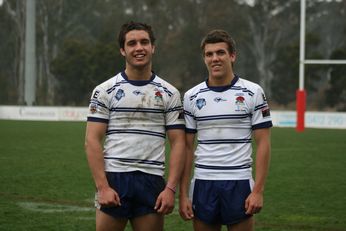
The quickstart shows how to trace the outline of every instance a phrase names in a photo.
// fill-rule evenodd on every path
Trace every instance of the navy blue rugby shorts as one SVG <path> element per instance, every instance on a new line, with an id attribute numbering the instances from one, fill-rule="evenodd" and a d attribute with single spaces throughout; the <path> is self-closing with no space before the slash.
<path id="1" fill-rule="evenodd" d="M 245 219 L 246 219 L 252 216 L 245 214 L 245 201 L 251 192 L 251 185 L 252 180 L 204 180 L 196 179 L 194 183 L 192 194 L 193 193 L 192 203 L 195 217 L 200 220 L 208 224 L 217 224 L 230 225 L 238 223 Z"/>
<path id="2" fill-rule="evenodd" d="M 158 195 L 164 190 L 165 186 L 165 181 L 163 177 L 142 172 L 138 171 L 132 172 L 106 172 L 106 176 L 109 184 L 118 194 L 121 202 L 121 206 L 103 207 L 101 205 L 100 210 L 109 215 L 116 218 L 125 218 L 129 219 L 152 213 L 156 213 L 156 209 L 155 211 L 154 208 Z M 98 207 L 97 202 L 96 203 L 96 207 Z"/>

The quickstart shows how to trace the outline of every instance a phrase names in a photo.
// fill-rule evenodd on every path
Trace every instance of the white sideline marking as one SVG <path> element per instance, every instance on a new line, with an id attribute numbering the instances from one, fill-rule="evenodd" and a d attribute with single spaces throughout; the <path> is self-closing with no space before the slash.
<path id="1" fill-rule="evenodd" d="M 90 212 L 95 210 L 94 208 L 82 207 L 78 206 L 64 205 L 51 203 L 35 202 L 18 202 L 17 204 L 21 207 L 28 210 L 36 212 L 49 213 L 53 213 L 72 212 Z"/>
<path id="2" fill-rule="evenodd" d="M 68 205 L 57 204 L 53 203 L 35 202 L 18 202 L 17 204 L 21 207 L 28 210 L 35 212 L 48 213 L 53 213 L 74 212 L 94 212 L 96 208 L 90 207 L 84 207 Z M 179 215 L 179 204 L 177 198 L 175 201 L 175 206 L 174 211 L 170 214 L 173 215 Z M 80 217 L 79 219 L 85 220 L 94 219 L 94 217 L 87 218 L 85 217 Z"/>

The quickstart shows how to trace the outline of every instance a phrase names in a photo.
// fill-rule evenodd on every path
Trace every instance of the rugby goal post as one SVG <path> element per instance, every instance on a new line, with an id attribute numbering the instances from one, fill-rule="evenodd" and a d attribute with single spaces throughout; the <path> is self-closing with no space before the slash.
<path id="1" fill-rule="evenodd" d="M 305 64 L 346 64 L 346 60 L 330 60 L 322 59 L 324 60 L 309 59 L 305 59 L 305 34 L 306 12 L 306 0 L 301 0 L 300 13 L 300 47 L 299 70 L 299 88 L 296 92 L 296 112 L 297 116 L 296 127 L 296 131 L 300 132 L 304 131 L 305 127 L 305 121 L 306 101 L 306 91 L 304 87 L 304 76 Z"/>

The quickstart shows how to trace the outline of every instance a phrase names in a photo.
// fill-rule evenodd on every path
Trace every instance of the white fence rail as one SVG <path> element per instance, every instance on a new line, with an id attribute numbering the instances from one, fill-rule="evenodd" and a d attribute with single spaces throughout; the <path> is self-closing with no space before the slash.
<path id="1" fill-rule="evenodd" d="M 17 120 L 22 120 L 45 121 L 86 121 L 86 116 L 88 112 L 88 108 L 84 107 L 57 107 L 35 106 L 0 106 L 0 119 Z"/>
<path id="2" fill-rule="evenodd" d="M 346 129 L 346 113 L 342 112 L 309 112 L 309 111 L 305 113 L 305 127 L 310 128 L 321 128 L 342 129 Z M 296 127 L 296 111 L 273 111 L 271 113 L 274 126 L 281 127 Z"/>
<path id="3" fill-rule="evenodd" d="M 54 107 L 32 106 L 0 106 L 0 119 L 9 120 L 21 120 L 44 121 L 86 121 L 86 116 L 88 112 L 88 108 L 84 107 Z M 323 128 L 346 129 L 346 113 L 336 112 L 305 112 L 305 126 L 308 128 Z M 296 111 L 274 111 L 271 112 L 274 126 L 279 127 L 296 127 Z"/>

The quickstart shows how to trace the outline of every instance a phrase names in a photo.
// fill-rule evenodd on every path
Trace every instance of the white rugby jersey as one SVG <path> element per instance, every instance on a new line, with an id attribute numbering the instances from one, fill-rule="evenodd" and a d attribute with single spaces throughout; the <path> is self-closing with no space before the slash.
<path id="1" fill-rule="evenodd" d="M 100 122 L 108 124 L 104 146 L 104 151 L 105 171 L 110 172 L 128 172 L 137 170 L 151 174 L 163 176 L 165 164 L 165 141 L 167 129 L 184 129 L 185 127 L 182 104 L 179 91 L 167 82 L 154 74 L 149 81 L 129 81 L 124 71 L 115 76 L 99 85 L 95 88 L 92 94 L 89 107 L 88 121 Z"/>
<path id="2" fill-rule="evenodd" d="M 208 87 L 207 82 L 203 82 L 186 92 L 184 96 L 184 107 L 186 126 L 186 132 L 191 133 L 197 133 L 197 147 L 195 151 L 195 163 L 194 178 L 198 179 L 215 180 L 231 180 L 252 179 L 252 147 L 251 143 L 252 135 L 252 130 L 262 128 L 267 128 L 272 126 L 269 108 L 263 91 L 261 87 L 254 83 L 235 76 L 230 86 L 224 87 Z"/>

